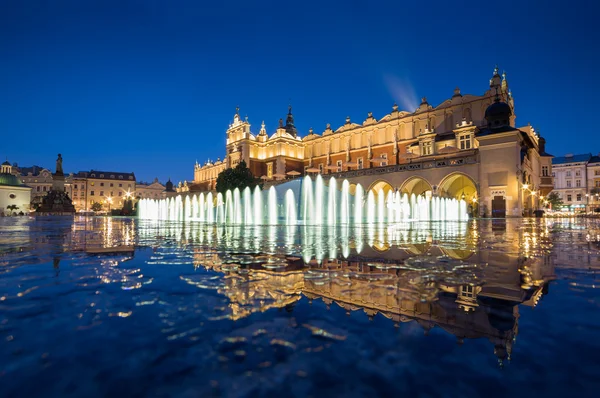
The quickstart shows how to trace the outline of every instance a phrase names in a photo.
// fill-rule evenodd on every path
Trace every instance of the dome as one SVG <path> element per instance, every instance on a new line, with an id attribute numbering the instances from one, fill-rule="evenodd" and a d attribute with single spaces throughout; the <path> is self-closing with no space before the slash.
<path id="1" fill-rule="evenodd" d="M 20 179 L 16 176 L 12 174 L 5 173 L 1 173 L 3 174 L 0 174 L 0 185 L 17 186 L 22 186 L 23 184 Z"/>
<path id="2" fill-rule="evenodd" d="M 166 191 L 170 191 L 169 192 L 173 191 L 173 184 L 170 179 L 169 179 L 165 185 L 166 187 Z"/>
<path id="3" fill-rule="evenodd" d="M 2 163 L 2 166 L 11 166 L 10 162 L 6 161 Z"/>
<path id="4" fill-rule="evenodd" d="M 496 98 L 495 102 L 488 107 L 485 112 L 485 118 L 488 123 L 488 127 L 493 128 L 497 127 L 506 126 L 510 124 L 510 117 L 512 113 L 510 106 L 506 103 L 499 100 L 499 98 Z"/>
<path id="5" fill-rule="evenodd" d="M 498 101 L 499 102 L 495 102 L 488 107 L 485 112 L 485 118 L 488 119 L 488 117 L 495 116 L 501 116 L 508 115 L 508 116 L 512 115 L 512 112 L 509 105 L 507 103 Z"/>

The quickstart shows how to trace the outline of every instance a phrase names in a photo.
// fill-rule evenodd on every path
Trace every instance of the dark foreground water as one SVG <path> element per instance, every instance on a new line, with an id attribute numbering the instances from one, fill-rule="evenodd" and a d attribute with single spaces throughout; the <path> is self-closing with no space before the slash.
<path id="1" fill-rule="evenodd" d="M 245 227 L 219 228 L 203 225 L 158 224 L 127 219 L 93 218 L 0 218 L 0 397 L 87 397 L 326 396 L 418 396 L 503 397 L 596 396 L 600 387 L 599 224 L 590 220 L 491 220 L 462 223 L 403 224 L 384 228 Z"/>

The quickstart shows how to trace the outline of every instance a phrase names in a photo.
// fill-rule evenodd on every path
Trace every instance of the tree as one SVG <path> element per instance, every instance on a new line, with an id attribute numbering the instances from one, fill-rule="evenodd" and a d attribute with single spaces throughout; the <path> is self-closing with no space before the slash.
<path id="1" fill-rule="evenodd" d="M 8 213 L 9 215 L 15 212 L 20 208 L 16 205 L 12 204 L 13 205 L 9 205 L 5 208 L 11 212 Z"/>
<path id="2" fill-rule="evenodd" d="M 124 216 L 128 216 L 132 215 L 134 211 L 133 208 L 133 200 L 130 198 L 128 198 L 124 200 L 122 209 L 121 210 L 121 215 Z"/>
<path id="3" fill-rule="evenodd" d="M 234 168 L 226 169 L 220 173 L 217 178 L 216 188 L 217 192 L 224 194 L 228 190 L 233 190 L 238 187 L 240 191 L 248 187 L 253 188 L 261 185 L 259 179 L 254 177 L 252 173 L 243 160 Z"/>
<path id="4" fill-rule="evenodd" d="M 101 203 L 97 202 L 93 202 L 91 206 L 91 210 L 95 212 L 97 212 L 101 211 L 103 207 Z"/>
<path id="5" fill-rule="evenodd" d="M 553 210 L 556 210 L 560 208 L 563 204 L 563 202 L 559 195 L 555 192 L 551 192 L 547 197 L 546 199 L 551 206 Z"/>

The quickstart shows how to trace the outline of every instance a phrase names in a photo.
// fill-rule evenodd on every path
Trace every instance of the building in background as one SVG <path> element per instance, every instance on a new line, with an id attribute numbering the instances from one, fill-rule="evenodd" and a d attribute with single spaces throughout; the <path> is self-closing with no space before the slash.
<path id="1" fill-rule="evenodd" d="M 31 199 L 31 187 L 25 185 L 21 179 L 13 173 L 13 166 L 6 160 L 0 167 L 0 215 L 25 214 L 29 214 Z M 11 206 L 16 206 L 16 208 L 11 208 Z"/>
<path id="2" fill-rule="evenodd" d="M 594 156 L 590 153 L 585 154 L 568 154 L 564 156 L 554 158 L 552 167 L 554 180 L 554 191 L 559 195 L 563 202 L 565 209 L 582 212 L 588 212 L 600 207 L 600 156 Z"/>
<path id="3" fill-rule="evenodd" d="M 140 199 L 160 199 L 166 196 L 166 189 L 165 185 L 161 184 L 156 177 L 152 183 L 142 182 L 136 183 L 135 197 L 139 200 Z"/>
<path id="4" fill-rule="evenodd" d="M 123 200 L 127 197 L 135 197 L 136 189 L 136 178 L 133 172 L 129 173 L 110 171 L 102 171 L 92 170 L 88 172 L 81 172 L 77 173 L 78 178 L 85 178 L 85 197 L 87 209 L 91 209 L 92 204 L 95 202 L 102 204 L 103 211 L 109 211 L 113 209 L 122 208 L 123 204 Z M 81 188 L 78 191 L 81 196 Z"/>

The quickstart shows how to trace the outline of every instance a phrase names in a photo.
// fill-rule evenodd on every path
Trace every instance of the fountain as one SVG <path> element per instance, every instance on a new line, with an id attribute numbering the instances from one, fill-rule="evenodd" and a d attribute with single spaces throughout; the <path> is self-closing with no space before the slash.
<path id="1" fill-rule="evenodd" d="M 139 203 L 139 217 L 143 219 L 170 221 L 201 222 L 231 225 L 294 225 L 298 224 L 319 226 L 324 224 L 328 226 L 359 224 L 363 223 L 383 225 L 408 221 L 464 221 L 468 219 L 466 202 L 462 200 L 401 193 L 397 191 L 369 190 L 366 194 L 361 184 L 351 186 L 350 181 L 344 179 L 340 183 L 332 176 L 326 185 L 320 174 L 316 178 L 306 177 L 301 180 L 282 184 L 276 187 L 272 186 L 267 190 L 245 188 L 242 192 L 238 189 L 214 196 L 212 192 L 189 196 L 179 196 L 162 200 L 142 199 Z"/>

